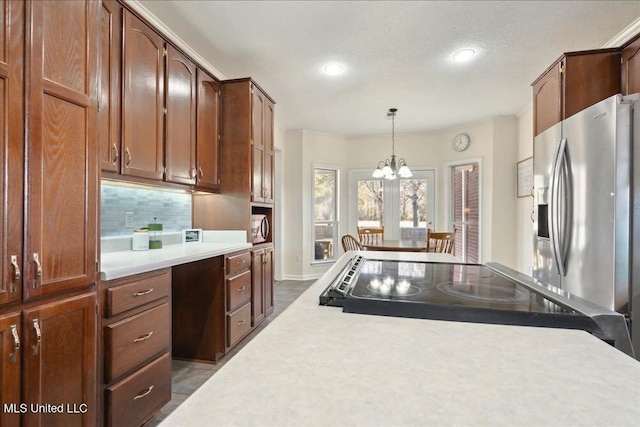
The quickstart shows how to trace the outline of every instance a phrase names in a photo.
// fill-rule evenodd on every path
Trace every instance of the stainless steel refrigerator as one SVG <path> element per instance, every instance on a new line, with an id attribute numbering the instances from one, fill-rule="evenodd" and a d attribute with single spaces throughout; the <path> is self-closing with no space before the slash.
<path id="1" fill-rule="evenodd" d="M 572 116 L 537 136 L 534 141 L 534 252 L 533 275 L 539 281 L 550 284 L 604 307 L 628 315 L 636 358 L 640 357 L 640 212 L 640 95 L 622 96 L 617 94 Z"/>

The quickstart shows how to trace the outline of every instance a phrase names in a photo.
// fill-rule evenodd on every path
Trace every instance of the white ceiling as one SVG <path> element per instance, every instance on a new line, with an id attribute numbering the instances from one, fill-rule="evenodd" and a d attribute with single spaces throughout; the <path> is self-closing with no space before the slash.
<path id="1" fill-rule="evenodd" d="M 564 52 L 600 48 L 640 17 L 640 1 L 260 1 L 235 1 L 139 0 L 142 5 L 227 78 L 252 77 L 276 102 L 277 121 L 284 130 L 305 129 L 343 136 L 356 136 L 391 133 L 385 112 L 392 107 L 398 108 L 395 128 L 398 133 L 439 130 L 473 122 L 497 115 L 519 114 L 531 100 L 531 83 Z M 464 64 L 453 63 L 449 58 L 455 49 L 471 47 L 479 51 L 474 60 Z M 328 61 L 338 61 L 346 65 L 346 72 L 336 78 L 323 74 L 322 68 Z"/>

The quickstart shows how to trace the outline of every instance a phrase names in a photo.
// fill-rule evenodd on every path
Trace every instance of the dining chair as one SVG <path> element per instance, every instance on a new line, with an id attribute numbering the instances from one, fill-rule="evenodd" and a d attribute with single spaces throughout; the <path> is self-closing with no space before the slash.
<path id="1" fill-rule="evenodd" d="M 427 252 L 443 253 L 452 254 L 455 243 L 455 239 L 456 229 L 450 232 L 433 232 L 429 229 L 427 229 L 427 235 L 426 239 L 427 243 Z"/>
<path id="2" fill-rule="evenodd" d="M 384 238 L 384 227 L 359 227 L 358 225 L 357 230 L 360 243 L 364 245 L 368 244 L 381 243 Z"/>
<path id="3" fill-rule="evenodd" d="M 361 244 L 360 243 L 357 238 L 349 234 L 345 235 L 343 235 L 341 239 L 342 245 L 345 252 L 349 250 L 361 250 L 362 248 Z"/>

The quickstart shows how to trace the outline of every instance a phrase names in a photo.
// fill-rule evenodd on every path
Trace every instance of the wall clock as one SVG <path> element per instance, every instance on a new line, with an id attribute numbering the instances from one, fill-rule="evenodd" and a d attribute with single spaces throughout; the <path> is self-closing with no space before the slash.
<path id="1" fill-rule="evenodd" d="M 469 147 L 470 142 L 470 138 L 467 134 L 461 133 L 454 137 L 452 141 L 452 146 L 455 151 L 461 152 L 465 150 Z"/>

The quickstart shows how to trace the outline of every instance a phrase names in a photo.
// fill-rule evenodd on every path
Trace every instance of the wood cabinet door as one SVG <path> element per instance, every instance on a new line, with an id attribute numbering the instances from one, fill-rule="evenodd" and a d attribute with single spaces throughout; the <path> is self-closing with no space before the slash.
<path id="1" fill-rule="evenodd" d="M 197 168 L 198 172 L 197 179 L 197 187 L 218 191 L 220 186 L 219 173 L 219 155 L 220 133 L 219 123 L 220 101 L 220 84 L 205 72 L 200 69 L 197 70 L 198 82 L 197 115 Z"/>
<path id="2" fill-rule="evenodd" d="M 559 61 L 542 76 L 533 86 L 533 93 L 534 137 L 562 120 L 562 76 L 561 71 L 563 66 L 563 62 Z"/>
<path id="3" fill-rule="evenodd" d="M 166 134 L 165 181 L 194 185 L 196 180 L 196 67 L 186 56 L 177 51 L 174 47 L 169 45 L 167 49 L 166 128 Z"/>
<path id="4" fill-rule="evenodd" d="M 18 427 L 20 424 L 20 414 L 17 412 L 4 411 L 5 405 L 17 405 L 12 407 L 14 408 L 21 403 L 21 374 L 22 354 L 24 351 L 21 341 L 22 337 L 21 333 L 22 327 L 20 313 L 7 314 L 0 317 L 0 404 L 3 409 L 0 413 L 0 425 L 4 427 Z"/>
<path id="5" fill-rule="evenodd" d="M 128 175 L 159 180 L 163 179 L 164 141 L 164 41 L 158 34 L 128 11 L 124 12 L 124 33 L 122 121 L 123 134 L 122 173 Z"/>
<path id="6" fill-rule="evenodd" d="M 265 268 L 264 261 L 264 256 L 265 252 L 264 249 L 259 249 L 252 252 L 252 293 L 251 310 L 252 326 L 254 327 L 260 324 L 265 318 L 265 309 L 263 285 L 264 269 Z"/>
<path id="7" fill-rule="evenodd" d="M 28 166 L 27 224 L 23 288 L 24 298 L 36 297 L 95 283 L 96 263 L 98 163 L 96 153 L 96 124 L 99 3 L 91 0 L 69 0 L 65 1 L 31 1 L 27 19 L 31 22 L 31 45 L 29 51 L 31 75 L 26 119 L 29 135 L 27 146 Z"/>
<path id="8" fill-rule="evenodd" d="M 0 230 L 3 238 L 0 247 L 0 305 L 11 302 L 20 301 L 22 293 L 23 203 L 24 141 L 24 107 L 23 84 L 24 60 L 24 1 L 2 0 L 0 4 L 0 152 L 0 189 L 2 196 L 0 203 Z"/>
<path id="9" fill-rule="evenodd" d="M 273 133 L 274 105 L 267 100 L 265 100 L 264 111 L 264 149 L 263 172 L 264 202 L 269 203 L 274 203 L 274 183 L 275 161 L 275 151 Z"/>
<path id="10" fill-rule="evenodd" d="M 640 37 L 639 37 L 627 46 L 626 46 L 622 52 L 622 95 L 628 95 L 636 93 L 640 93 Z"/>
<path id="11" fill-rule="evenodd" d="M 273 312 L 274 308 L 274 299 L 273 297 L 274 293 L 273 289 L 274 283 L 273 277 L 274 249 L 272 245 L 271 247 L 265 248 L 263 276 L 263 287 L 265 310 L 265 314 L 267 316 Z"/>
<path id="12" fill-rule="evenodd" d="M 23 398 L 25 403 L 48 403 L 54 405 L 76 404 L 76 408 L 85 403 L 85 413 L 72 413 L 52 414 L 27 412 L 24 416 L 24 425 L 33 426 L 93 426 L 96 422 L 96 379 L 98 375 L 96 364 L 96 344 L 97 310 L 95 293 L 90 293 L 42 305 L 23 311 Z"/>
<path id="13" fill-rule="evenodd" d="M 120 78 L 122 27 L 122 7 L 117 0 L 102 0 L 100 14 L 100 72 L 98 115 L 98 127 L 99 149 L 98 154 L 102 171 L 120 172 Z"/>
<path id="14" fill-rule="evenodd" d="M 251 93 L 251 115 L 252 113 L 251 124 L 252 160 L 252 187 L 251 189 L 252 201 L 257 202 L 264 202 L 265 197 L 263 180 L 264 172 L 264 157 L 265 151 L 263 135 L 264 135 L 264 95 L 256 88 L 252 86 Z"/>

